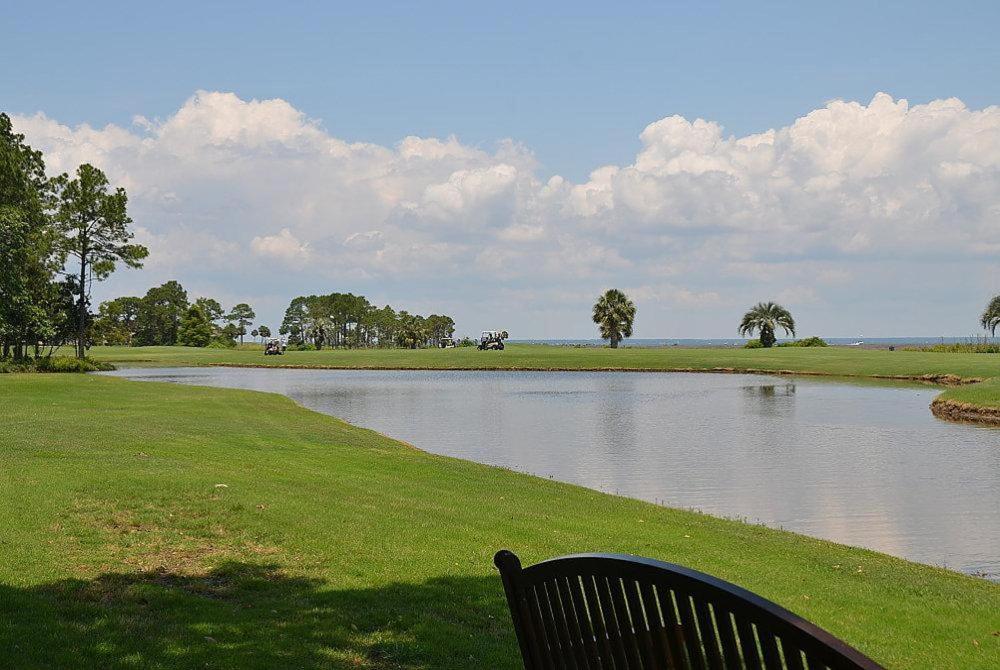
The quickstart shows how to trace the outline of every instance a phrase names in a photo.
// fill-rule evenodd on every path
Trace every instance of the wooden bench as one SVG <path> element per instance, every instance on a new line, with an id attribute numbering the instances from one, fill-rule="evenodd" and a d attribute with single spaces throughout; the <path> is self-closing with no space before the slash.
<path id="1" fill-rule="evenodd" d="M 644 558 L 612 554 L 579 554 L 556 558 L 523 569 L 517 555 L 505 550 L 498 552 L 494 560 L 502 579 L 526 670 L 642 670 L 679 669 L 802 670 L 881 669 L 878 664 L 830 634 L 772 602 L 732 584 L 685 567 Z"/>

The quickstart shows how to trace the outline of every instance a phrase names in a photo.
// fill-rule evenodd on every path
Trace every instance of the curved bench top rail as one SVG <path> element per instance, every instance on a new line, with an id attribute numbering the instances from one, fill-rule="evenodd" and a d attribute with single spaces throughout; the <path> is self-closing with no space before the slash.
<path id="1" fill-rule="evenodd" d="M 519 591 L 570 577 L 597 577 L 615 580 L 626 580 L 662 587 L 732 613 L 737 618 L 750 621 L 783 639 L 792 641 L 831 668 L 857 668 L 863 670 L 883 670 L 881 666 L 863 654 L 826 631 L 775 603 L 741 587 L 713 576 L 679 565 L 636 556 L 621 554 L 583 553 L 553 558 L 522 569 L 518 556 L 503 549 L 496 554 L 494 561 L 505 580 L 505 587 Z M 788 662 L 788 667 L 798 667 L 797 662 Z"/>

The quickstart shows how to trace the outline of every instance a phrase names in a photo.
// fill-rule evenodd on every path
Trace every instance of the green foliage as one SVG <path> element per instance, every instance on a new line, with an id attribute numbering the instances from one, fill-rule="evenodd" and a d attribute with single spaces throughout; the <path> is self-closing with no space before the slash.
<path id="1" fill-rule="evenodd" d="M 781 347 L 827 347 L 828 345 L 826 341 L 817 336 L 814 336 L 800 340 L 780 343 L 775 346 Z"/>
<path id="2" fill-rule="evenodd" d="M 113 366 L 105 362 L 97 361 L 90 358 L 76 358 L 60 356 L 44 357 L 36 359 L 35 368 L 37 372 L 63 373 L 81 373 L 99 371 L 106 371 L 115 369 Z"/>
<path id="3" fill-rule="evenodd" d="M 738 330 L 742 336 L 752 335 L 756 332 L 759 333 L 760 344 L 765 348 L 770 348 L 776 343 L 775 331 L 780 327 L 789 335 L 795 336 L 795 323 L 789 311 L 780 305 L 772 302 L 761 302 L 752 307 L 743 317 Z"/>
<path id="4" fill-rule="evenodd" d="M 237 347 L 236 339 L 240 336 L 240 328 L 236 324 L 230 323 L 219 329 L 214 339 L 226 344 L 227 347 Z"/>
<path id="5" fill-rule="evenodd" d="M 140 313 L 145 305 L 140 297 L 126 296 L 101 303 L 97 317 L 93 321 L 91 337 L 95 343 L 107 345 L 115 345 L 132 346 L 137 331 Z"/>
<path id="6" fill-rule="evenodd" d="M 797 346 L 806 347 L 824 347 L 828 346 L 827 342 L 821 338 L 817 336 L 811 336 L 813 337 L 806 338 L 800 341 Z"/>
<path id="7" fill-rule="evenodd" d="M 180 323 L 189 306 L 187 293 L 177 281 L 171 280 L 158 287 L 151 288 L 142 299 L 136 325 L 135 343 L 140 346 L 161 345 L 177 345 Z"/>
<path id="8" fill-rule="evenodd" d="M 991 335 L 995 336 L 997 327 L 1000 326 L 1000 295 L 993 298 L 989 303 L 981 316 L 980 325 L 985 329 L 990 331 Z"/>
<path id="9" fill-rule="evenodd" d="M 237 345 L 233 340 L 226 338 L 213 338 L 206 347 L 210 349 L 235 349 Z"/>
<path id="10" fill-rule="evenodd" d="M 270 328 L 265 325 L 261 325 L 258 329 L 259 337 L 266 339 L 270 338 L 272 334 Z"/>
<path id="11" fill-rule="evenodd" d="M 426 334 L 422 318 L 416 315 L 411 315 L 405 311 L 400 311 L 398 315 L 396 330 L 396 345 L 403 348 L 415 349 L 421 346 L 426 340 Z"/>
<path id="12" fill-rule="evenodd" d="M 0 373 L 25 373 L 29 372 L 50 373 L 83 373 L 99 371 L 108 371 L 116 369 L 113 365 L 104 361 L 99 361 L 89 358 L 78 358 L 62 356 L 44 356 L 35 358 L 9 359 L 0 359 Z"/>
<path id="13" fill-rule="evenodd" d="M 24 357 L 28 349 L 40 341 L 49 346 L 59 346 L 69 317 L 65 310 L 65 285 L 54 278 L 59 265 L 55 253 L 56 230 L 52 224 L 53 200 L 53 181 L 47 178 L 42 154 L 25 143 L 23 135 L 14 132 L 10 117 L 0 112 L 0 356 Z"/>
<path id="14" fill-rule="evenodd" d="M 443 337 L 452 337 L 455 327 L 454 320 L 449 316 L 433 314 L 427 317 L 411 314 L 405 311 L 397 312 L 389 306 L 378 308 L 370 304 L 365 297 L 348 293 L 334 293 L 327 295 L 300 296 L 293 299 L 286 310 L 279 333 L 288 336 L 290 346 L 307 342 L 321 350 L 324 346 L 338 348 L 382 348 L 397 347 L 408 348 L 437 347 Z"/>
<path id="15" fill-rule="evenodd" d="M 196 304 L 189 307 L 179 326 L 177 343 L 182 346 L 197 347 L 205 347 L 211 343 L 213 335 L 212 323 L 201 308 Z"/>
<path id="16" fill-rule="evenodd" d="M 196 300 L 194 304 L 200 308 L 209 320 L 214 323 L 223 320 L 225 312 L 223 308 L 219 302 L 213 298 L 201 297 Z"/>
<path id="17" fill-rule="evenodd" d="M 203 347 L 214 341 L 217 348 L 232 348 L 240 334 L 240 326 L 236 323 L 219 324 L 227 316 L 219 302 L 212 298 L 200 297 L 190 304 L 185 289 L 176 281 L 172 280 L 151 289 L 142 297 L 122 297 L 102 303 L 91 328 L 91 338 L 96 344 L 134 346 L 169 346 L 177 344 L 188 346 Z M 259 332 L 266 337 L 270 337 L 270 330 L 262 325 Z M 245 305 L 233 309 L 242 313 Z"/>
<path id="18" fill-rule="evenodd" d="M 90 290 L 93 282 L 105 280 L 120 263 L 132 268 L 140 268 L 149 251 L 144 246 L 131 243 L 133 234 L 129 228 L 133 220 L 127 215 L 127 194 L 121 186 L 111 193 L 108 179 L 100 169 L 85 163 L 77 169 L 75 178 L 69 179 L 64 175 L 56 179 L 58 206 L 56 217 L 56 228 L 59 235 L 57 246 L 68 275 L 73 278 L 76 298 L 76 321 L 77 357 L 84 358 L 87 346 L 86 336 L 90 318 L 89 311 Z"/>
<path id="19" fill-rule="evenodd" d="M 241 345 L 243 342 L 243 338 L 247 331 L 247 328 L 256 317 L 255 313 L 251 307 L 245 303 L 239 303 L 233 307 L 231 311 L 225 318 L 237 327 L 237 332 Z"/>
<path id="20" fill-rule="evenodd" d="M 634 303 L 621 291 L 617 289 L 609 289 L 599 297 L 593 308 L 592 319 L 597 325 L 602 339 L 609 340 L 610 348 L 617 348 L 620 341 L 632 335 L 636 309 Z"/>
<path id="21" fill-rule="evenodd" d="M 744 344 L 743 349 L 757 349 L 764 348 L 764 345 L 762 344 L 760 339 L 755 338 L 749 340 Z"/>

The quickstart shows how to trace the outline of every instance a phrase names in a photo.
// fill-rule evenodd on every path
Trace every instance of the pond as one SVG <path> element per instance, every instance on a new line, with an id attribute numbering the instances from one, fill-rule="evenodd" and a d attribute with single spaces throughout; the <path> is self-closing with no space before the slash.
<path id="1" fill-rule="evenodd" d="M 938 388 L 753 375 L 672 373 L 293 370 L 240 368 L 135 368 L 109 373 L 128 378 L 258 390 L 285 394 L 304 406 L 381 432 L 432 452 L 504 467 L 666 505 L 755 522 L 1000 580 L 1000 430 L 939 421 L 927 409 Z"/>

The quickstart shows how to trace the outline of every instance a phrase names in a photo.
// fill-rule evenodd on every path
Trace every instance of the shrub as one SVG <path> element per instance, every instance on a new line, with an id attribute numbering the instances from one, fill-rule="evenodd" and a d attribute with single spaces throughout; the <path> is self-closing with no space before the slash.
<path id="1" fill-rule="evenodd" d="M 47 357 L 36 359 L 34 367 L 36 371 L 50 373 L 81 373 L 99 371 L 107 371 L 116 369 L 111 364 L 87 358 L 82 359 L 60 356 L 56 357 Z"/>
<path id="2" fill-rule="evenodd" d="M 828 345 L 826 341 L 821 338 L 817 336 L 813 336 L 802 340 L 801 339 L 799 346 L 808 347 L 827 347 Z"/>
<path id="3" fill-rule="evenodd" d="M 227 337 L 216 337 L 209 342 L 206 348 L 219 349 L 234 349 L 237 345 L 235 341 Z"/>
<path id="4" fill-rule="evenodd" d="M 828 345 L 823 339 L 817 336 L 813 336 L 805 339 L 781 343 L 776 346 L 781 347 L 827 347 Z"/>
<path id="5" fill-rule="evenodd" d="M 314 345 L 307 343 L 303 343 L 299 344 L 289 344 L 285 350 L 292 351 L 314 351 L 317 349 Z"/>
<path id="6" fill-rule="evenodd" d="M 764 347 L 760 340 L 755 338 L 747 341 L 744 346 L 745 349 L 755 349 L 764 348 Z"/>
<path id="7" fill-rule="evenodd" d="M 44 357 L 34 359 L 30 358 L 17 360 L 4 359 L 0 361 L 0 373 L 28 372 L 51 373 L 82 373 L 98 371 L 108 371 L 116 369 L 111 364 L 87 358 L 81 359 L 62 356 Z"/>

